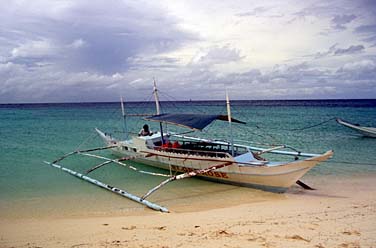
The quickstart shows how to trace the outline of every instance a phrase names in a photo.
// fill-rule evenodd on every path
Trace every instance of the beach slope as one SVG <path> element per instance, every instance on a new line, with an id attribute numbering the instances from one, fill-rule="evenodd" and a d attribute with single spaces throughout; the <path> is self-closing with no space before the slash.
<path id="1" fill-rule="evenodd" d="M 326 178 L 314 180 L 319 189 L 314 191 L 305 191 L 295 187 L 287 193 L 285 198 L 221 208 L 193 211 L 184 211 L 165 214 L 144 210 L 145 214 L 126 216 L 69 218 L 13 219 L 4 219 L 0 221 L 1 247 L 319 247 L 375 247 L 376 241 L 376 181 L 374 176 L 335 179 Z"/>

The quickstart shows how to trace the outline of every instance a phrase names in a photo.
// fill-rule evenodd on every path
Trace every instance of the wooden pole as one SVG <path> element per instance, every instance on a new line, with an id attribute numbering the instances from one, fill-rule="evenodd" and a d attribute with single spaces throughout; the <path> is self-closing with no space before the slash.
<path id="1" fill-rule="evenodd" d="M 97 169 L 107 164 L 112 163 L 112 161 L 106 161 L 93 167 L 89 169 L 84 173 L 87 174 L 88 174 Z"/>
<path id="2" fill-rule="evenodd" d="M 128 131 L 126 119 L 125 109 L 123 99 L 123 97 L 121 97 L 121 106 L 123 121 L 123 125 L 125 136 L 125 140 L 129 139 L 128 138 Z"/>
<path id="3" fill-rule="evenodd" d="M 153 92 L 155 100 L 156 108 L 157 115 L 158 115 L 162 114 L 160 112 L 160 106 L 158 92 L 155 79 L 153 79 L 154 81 L 154 87 Z M 165 142 L 164 143 L 163 131 L 162 122 L 160 122 L 160 126 L 161 140 L 162 146 Z"/>
<path id="4" fill-rule="evenodd" d="M 283 148 L 286 148 L 286 146 L 285 145 L 274 147 L 267 149 L 254 153 L 257 155 L 260 155 L 266 153 L 271 152 L 271 151 Z"/>
<path id="5" fill-rule="evenodd" d="M 315 189 L 304 183 L 300 180 L 297 180 L 296 183 L 297 184 L 303 188 L 307 190 L 315 190 Z"/>
<path id="6" fill-rule="evenodd" d="M 234 144 L 233 133 L 232 124 L 231 111 L 229 98 L 227 90 L 226 91 L 226 101 L 227 109 L 228 119 L 230 131 L 230 135 L 231 149 L 231 154 L 234 158 Z"/>
<path id="7" fill-rule="evenodd" d="M 220 164 L 211 166 L 207 168 L 203 169 L 193 170 L 193 171 L 178 175 L 167 179 L 155 187 L 150 190 L 144 195 L 141 198 L 142 201 L 156 191 L 168 183 L 173 181 L 182 179 L 195 176 L 215 170 L 228 166 L 234 163 L 231 162 L 227 162 Z"/>
<path id="8" fill-rule="evenodd" d="M 69 156 L 79 153 L 84 152 L 89 152 L 93 151 L 109 149 L 117 147 L 116 145 L 114 146 L 110 146 L 95 148 L 83 150 L 79 150 L 73 151 L 64 155 L 61 157 L 53 161 L 52 163 L 56 163 L 68 157 Z"/>
<path id="9" fill-rule="evenodd" d="M 157 176 L 170 177 L 170 175 L 158 173 L 151 172 L 140 170 L 135 167 L 131 166 L 121 162 L 120 161 L 132 160 L 137 158 L 136 156 L 126 157 L 125 157 L 118 159 L 111 159 L 101 156 L 93 154 L 87 153 L 79 153 L 79 155 L 87 156 L 105 160 L 111 162 L 115 163 L 122 166 L 127 167 L 135 171 L 139 172 L 143 174 L 149 174 L 147 175 Z M 148 155 L 144 156 L 147 157 Z"/>
<path id="10" fill-rule="evenodd" d="M 61 170 L 69 174 L 86 181 L 117 194 L 144 205 L 154 210 L 168 213 L 170 211 L 166 208 L 140 198 L 140 197 L 131 194 L 125 191 L 115 187 L 109 185 L 92 178 L 91 178 L 80 173 L 64 167 L 57 164 L 44 161 L 47 164 L 53 167 Z"/>

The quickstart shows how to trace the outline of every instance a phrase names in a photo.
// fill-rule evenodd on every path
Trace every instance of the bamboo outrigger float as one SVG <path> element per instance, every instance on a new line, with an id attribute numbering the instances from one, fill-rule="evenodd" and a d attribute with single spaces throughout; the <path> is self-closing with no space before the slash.
<path id="1" fill-rule="evenodd" d="M 160 123 L 160 131 L 146 135 L 129 137 L 126 133 L 126 140 L 118 140 L 98 129 L 96 131 L 105 143 L 106 147 L 71 152 L 48 164 L 89 182 L 140 203 L 152 209 L 164 212 L 169 212 L 166 208 L 146 200 L 150 195 L 170 182 L 196 176 L 205 179 L 218 182 L 256 188 L 276 192 L 284 192 L 296 183 L 306 189 L 313 189 L 300 181 L 301 177 L 320 162 L 327 160 L 333 155 L 333 151 L 328 151 L 322 154 L 303 153 L 289 146 L 283 145 L 267 148 L 256 147 L 234 143 L 232 136 L 232 123 L 245 123 L 231 117 L 230 104 L 226 93 L 227 115 L 187 114 L 161 114 L 160 110 L 158 92 L 154 83 L 154 92 L 157 114 L 143 118 L 146 120 Z M 148 175 L 167 177 L 166 179 L 140 197 L 98 181 L 86 175 L 110 163 L 118 164 Z M 163 132 L 162 123 L 175 125 L 195 130 L 201 130 L 216 120 L 228 121 L 231 137 L 229 142 L 206 139 L 168 132 Z M 56 163 L 72 155 L 81 155 L 94 157 L 105 161 L 86 171 L 85 175 L 66 168 Z M 166 174 L 141 171 L 122 162 L 127 160 L 131 160 L 169 171 L 170 173 Z M 259 156 L 266 153 L 293 156 L 292 161 L 271 162 Z M 120 159 L 111 159 L 91 153 L 92 151 L 109 149 Z M 121 102 L 124 121 L 124 130 L 127 131 L 125 108 Z M 172 170 L 176 173 L 182 173 L 174 176 Z M 289 149 L 293 151 L 287 151 L 282 149 Z"/>
<path id="2" fill-rule="evenodd" d="M 134 201 L 142 204 L 154 210 L 164 212 L 169 212 L 167 208 L 163 207 L 151 202 L 145 200 L 132 194 L 118 188 L 109 185 L 92 178 L 80 173 L 64 167 L 60 165 L 53 163 L 48 162 L 44 162 L 48 164 L 69 174 L 74 176 L 91 183 L 95 185 L 105 189 L 122 196 Z"/>

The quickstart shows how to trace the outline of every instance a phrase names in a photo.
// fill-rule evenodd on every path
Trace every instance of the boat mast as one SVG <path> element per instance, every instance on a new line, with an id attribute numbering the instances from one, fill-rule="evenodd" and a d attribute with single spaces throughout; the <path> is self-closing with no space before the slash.
<path id="1" fill-rule="evenodd" d="M 230 103 L 228 93 L 226 89 L 226 101 L 227 109 L 228 119 L 230 131 L 230 135 L 231 149 L 231 155 L 234 156 L 234 147 L 233 132 L 232 127 L 231 112 Z"/>
<path id="2" fill-rule="evenodd" d="M 155 100 L 157 115 L 160 115 L 160 108 L 158 92 L 156 85 L 156 82 L 154 77 L 153 79 L 154 83 L 154 87 L 153 92 Z M 164 144 L 163 131 L 162 122 L 160 122 L 160 127 L 161 139 L 162 145 Z"/>
<path id="3" fill-rule="evenodd" d="M 124 105 L 123 98 L 121 95 L 121 107 L 123 119 L 123 129 L 125 130 L 123 130 L 125 134 L 125 140 L 127 140 L 128 136 L 128 132 L 126 118 L 125 110 Z"/>
<path id="4" fill-rule="evenodd" d="M 153 93 L 154 95 L 156 106 L 157 115 L 161 114 L 160 113 L 160 107 L 159 100 L 158 91 L 156 86 L 156 82 L 155 79 L 153 79 L 154 83 Z"/>

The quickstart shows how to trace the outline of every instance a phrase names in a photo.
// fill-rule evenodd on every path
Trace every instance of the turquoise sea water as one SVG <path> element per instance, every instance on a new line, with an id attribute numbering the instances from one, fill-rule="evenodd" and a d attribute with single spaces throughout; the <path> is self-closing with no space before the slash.
<path id="1" fill-rule="evenodd" d="M 127 211 L 131 209 L 142 209 L 137 205 L 63 173 L 44 164 L 44 160 L 51 161 L 79 147 L 84 148 L 103 146 L 100 138 L 96 136 L 95 127 L 119 137 L 124 136 L 121 112 L 119 103 L 82 103 L 80 104 L 30 104 L 0 105 L 0 208 L 2 217 L 23 213 L 38 216 L 46 212 L 58 214 L 62 209 L 75 213 L 77 206 L 89 213 L 103 214 L 107 211 Z M 255 143 L 283 144 L 287 144 L 305 152 L 320 153 L 330 149 L 335 151 L 334 158 L 316 167 L 305 176 L 312 178 L 325 175 L 344 177 L 361 174 L 376 174 L 376 139 L 363 137 L 355 132 L 336 123 L 333 118 L 337 117 L 366 126 L 376 126 L 376 100 L 318 100 L 314 101 L 232 101 L 233 117 L 247 122 L 246 126 L 234 124 L 234 134 L 236 141 L 249 140 Z M 180 200 L 185 197 L 200 200 L 213 195 L 237 189 L 233 186 L 221 185 L 196 179 L 189 179 L 167 186 L 165 191 L 157 194 L 150 199 L 162 204 L 189 204 L 190 200 Z M 116 165 L 109 165 L 91 174 L 96 178 L 134 193 L 141 194 L 151 187 L 159 183 L 162 179 L 136 173 Z M 203 102 L 161 102 L 163 112 L 183 112 L 226 113 L 225 101 Z M 82 172 L 101 161 L 75 157 L 63 162 L 65 166 Z M 201 136 L 220 138 L 227 138 L 228 124 L 224 122 L 216 122 L 203 132 Z M 155 113 L 153 102 L 146 103 L 126 103 L 127 113 Z M 132 117 L 128 119 L 128 129 L 137 133 L 145 121 L 138 117 Z M 156 171 L 144 165 L 132 164 L 150 171 Z M 151 130 L 157 130 L 157 125 L 151 123 Z M 183 131 L 172 127 L 171 131 Z M 105 150 L 102 154 L 110 156 Z"/>

